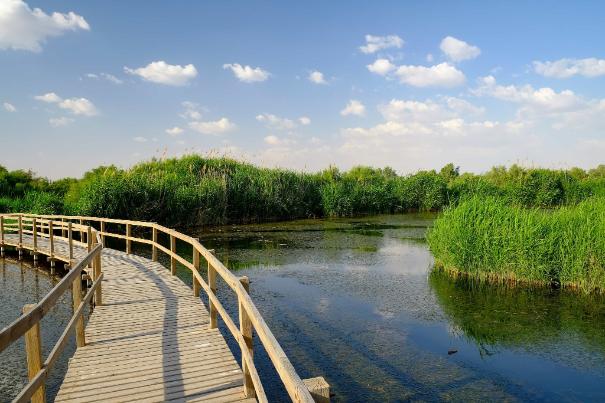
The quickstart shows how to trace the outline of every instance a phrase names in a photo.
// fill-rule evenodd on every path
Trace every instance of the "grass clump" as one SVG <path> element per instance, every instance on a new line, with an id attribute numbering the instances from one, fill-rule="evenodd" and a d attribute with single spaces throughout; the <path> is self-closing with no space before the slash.
<path id="1" fill-rule="evenodd" d="M 517 205 L 512 205 L 502 198 L 485 198 L 473 197 L 445 211 L 435 222 L 427 237 L 430 248 L 435 257 L 437 266 L 449 272 L 466 274 L 481 279 L 542 284 L 553 284 L 590 291 L 596 290 L 605 291 L 605 197 L 592 197 L 577 204 L 553 209 L 527 208 Z"/>

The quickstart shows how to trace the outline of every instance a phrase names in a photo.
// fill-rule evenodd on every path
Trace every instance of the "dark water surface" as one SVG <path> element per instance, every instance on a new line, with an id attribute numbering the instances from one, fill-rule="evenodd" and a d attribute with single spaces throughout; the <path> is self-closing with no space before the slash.
<path id="1" fill-rule="evenodd" d="M 605 401 L 605 302 L 603 298 L 540 288 L 526 289 L 484 285 L 453 279 L 431 271 L 432 259 L 423 237 L 434 217 L 429 215 L 401 215 L 337 220 L 306 220 L 293 222 L 217 228 L 197 234 L 206 247 L 215 249 L 219 258 L 232 270 L 251 279 L 251 294 L 257 306 L 302 378 L 323 375 L 331 385 L 336 401 Z M 0 263 L 0 327 L 17 317 L 22 305 L 40 299 L 55 281 L 43 273 L 14 262 Z M 22 343 L 0 355 L 0 401 L 26 380 Z M 271 401 L 287 400 L 266 355 L 255 339 L 255 360 Z M 47 319 L 42 329 L 56 334 L 42 337 L 56 340 L 71 315 L 71 295 L 66 294 L 65 299 Z M 237 321 L 237 307 L 224 286 L 219 287 L 219 295 Z M 178 275 L 191 284 L 191 274 L 181 267 Z M 181 244 L 178 252 L 189 258 L 192 252 Z M 52 378 L 50 389 L 57 388 L 58 378 Z M 235 355 L 239 355 L 237 347 L 231 342 Z"/>

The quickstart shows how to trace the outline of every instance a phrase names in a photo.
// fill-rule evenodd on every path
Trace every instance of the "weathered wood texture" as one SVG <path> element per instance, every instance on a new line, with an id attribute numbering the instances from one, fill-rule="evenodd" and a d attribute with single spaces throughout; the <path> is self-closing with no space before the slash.
<path id="1" fill-rule="evenodd" d="M 78 348 L 70 363 L 65 379 L 56 398 L 56 402 L 129 401 L 168 401 L 172 400 L 201 401 L 244 401 L 242 372 L 218 330 L 209 328 L 209 315 L 201 300 L 192 296 L 189 288 L 160 264 L 144 258 L 105 248 L 102 253 L 103 277 L 103 304 L 95 309 L 86 327 L 86 346 Z"/>

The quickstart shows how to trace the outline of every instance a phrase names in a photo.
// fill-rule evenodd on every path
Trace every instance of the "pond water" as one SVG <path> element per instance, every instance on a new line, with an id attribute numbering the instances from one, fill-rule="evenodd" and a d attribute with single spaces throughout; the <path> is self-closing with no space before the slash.
<path id="1" fill-rule="evenodd" d="M 453 279 L 431 270 L 433 260 L 423 238 L 435 217 L 431 215 L 410 214 L 335 220 L 304 220 L 292 222 L 215 228 L 196 235 L 206 247 L 215 249 L 218 257 L 234 272 L 250 277 L 252 298 L 302 378 L 324 376 L 330 384 L 336 401 L 486 401 L 605 401 L 605 299 L 598 297 L 541 288 L 506 288 Z M 22 304 L 40 299 L 56 280 L 26 265 L 5 260 L 0 266 L 0 327 L 18 316 Z M 25 382 L 26 374 L 22 358 L 14 358 L 24 350 L 22 344 L 0 355 L 0 401 Z M 286 396 L 266 355 L 255 339 L 255 359 L 271 401 L 287 401 Z M 57 334 L 42 337 L 55 340 L 71 315 L 70 294 L 49 317 L 43 329 Z M 233 316 L 237 318 L 235 301 L 230 302 L 224 285 L 218 291 Z M 177 272 L 184 281 L 191 283 L 191 274 L 182 268 Z M 58 380 L 53 377 L 49 389 L 57 388 Z M 191 251 L 184 248 L 179 253 L 190 258 Z M 234 353 L 239 356 L 237 347 L 231 343 Z"/>

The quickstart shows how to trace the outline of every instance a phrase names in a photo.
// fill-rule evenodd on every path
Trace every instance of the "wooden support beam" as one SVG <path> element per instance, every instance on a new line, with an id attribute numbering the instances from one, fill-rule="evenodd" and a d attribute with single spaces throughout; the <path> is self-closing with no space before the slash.
<path id="1" fill-rule="evenodd" d="M 303 379 L 303 382 L 308 389 L 311 395 L 316 403 L 330 403 L 330 387 L 323 377 L 316 377 L 314 378 Z"/>
<path id="2" fill-rule="evenodd" d="M 238 298 L 239 312 L 240 331 L 243 337 L 245 344 L 244 346 L 239 346 L 243 349 L 246 348 L 250 356 L 253 357 L 253 326 L 248 314 Z M 243 381 L 244 385 L 243 386 L 244 394 L 247 398 L 251 398 L 255 397 L 255 392 L 254 385 L 248 365 L 243 356 L 242 357 L 242 361 Z M 238 278 L 247 293 L 249 294 L 249 278 L 245 276 Z"/>
<path id="3" fill-rule="evenodd" d="M 195 271 L 199 273 L 200 265 L 200 254 L 194 246 L 193 249 L 193 255 L 192 260 L 194 268 Z M 196 276 L 194 272 L 193 274 L 193 295 L 197 298 L 199 298 L 201 289 L 201 285 Z"/>
<path id="4" fill-rule="evenodd" d="M 72 284 L 72 288 L 73 306 L 74 312 L 76 312 L 82 300 L 81 276 L 77 276 L 74 280 Z M 75 329 L 76 341 L 77 347 L 84 347 L 86 343 L 85 343 L 84 320 L 81 314 L 77 320 Z"/>
<path id="5" fill-rule="evenodd" d="M 174 258 L 174 254 L 176 254 L 176 240 L 175 236 L 171 234 L 170 237 L 170 249 L 172 253 L 171 256 L 171 261 L 170 265 L 171 273 L 172 275 L 176 275 L 176 265 L 177 261 L 175 257 Z"/>
<path id="6" fill-rule="evenodd" d="M 105 235 L 104 235 L 106 231 L 105 224 L 106 226 L 105 221 L 102 220 L 100 223 L 101 239 L 102 246 L 105 247 Z"/>
<path id="7" fill-rule="evenodd" d="M 158 231 L 156 227 L 152 227 L 152 243 L 153 241 L 152 248 L 152 261 L 156 262 L 158 259 L 158 249 L 156 245 L 158 241 Z"/>
<path id="8" fill-rule="evenodd" d="M 72 221 L 68 222 L 68 242 L 69 256 L 69 260 L 70 262 L 69 264 L 71 267 L 74 256 L 73 251 L 73 236 Z"/>
<path id="9" fill-rule="evenodd" d="M 132 228 L 131 224 L 127 224 L 126 227 L 126 252 L 127 254 L 131 254 L 132 252 L 132 243 L 131 239 L 132 233 Z"/>
<path id="10" fill-rule="evenodd" d="M 28 377 L 30 381 L 35 378 L 38 373 L 42 368 L 42 351 L 40 329 L 40 325 L 38 321 L 25 333 L 25 345 L 27 358 L 28 372 Z M 46 403 L 45 388 L 43 383 L 38 390 L 33 395 L 31 399 L 32 403 Z M 24 315 L 28 313 L 36 307 L 36 304 L 28 304 L 23 307 L 23 313 Z"/>
<path id="11" fill-rule="evenodd" d="M 212 294 L 216 295 L 217 287 L 217 273 L 213 266 L 208 261 L 208 272 L 207 276 L 208 280 L 208 285 Z M 209 302 L 208 307 L 209 305 L 210 320 L 209 327 L 212 329 L 217 328 L 218 324 L 217 317 L 217 310 L 213 303 L 211 298 L 209 296 Z"/>

